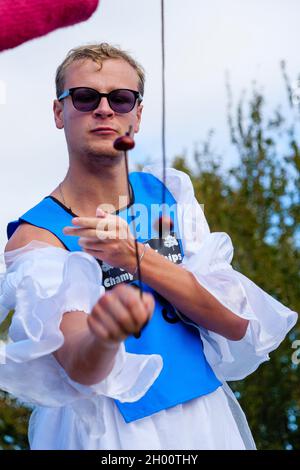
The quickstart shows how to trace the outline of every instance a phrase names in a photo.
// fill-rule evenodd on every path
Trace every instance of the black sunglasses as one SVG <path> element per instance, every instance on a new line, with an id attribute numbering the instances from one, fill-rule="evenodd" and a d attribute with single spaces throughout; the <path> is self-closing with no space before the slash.
<path id="1" fill-rule="evenodd" d="M 143 98 L 138 91 L 127 89 L 117 89 L 107 93 L 101 93 L 94 89 L 86 87 L 76 87 L 65 90 L 57 99 L 60 101 L 71 95 L 73 105 L 76 109 L 82 112 L 87 112 L 95 110 L 98 107 L 102 97 L 106 97 L 108 101 L 110 108 L 117 113 L 129 113 L 134 107 L 137 100 L 141 102 Z"/>

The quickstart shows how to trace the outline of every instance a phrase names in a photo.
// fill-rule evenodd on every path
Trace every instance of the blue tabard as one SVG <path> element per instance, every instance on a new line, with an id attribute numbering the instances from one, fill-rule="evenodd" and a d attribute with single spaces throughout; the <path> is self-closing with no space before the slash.
<path id="1" fill-rule="evenodd" d="M 202 342 L 197 329 L 185 323 L 179 318 L 171 304 L 149 286 L 143 284 L 144 290 L 153 293 L 155 300 L 155 309 L 152 317 L 148 324 L 144 327 L 139 338 L 130 335 L 125 341 L 125 348 L 128 352 L 138 354 L 160 354 L 163 360 L 163 368 L 160 374 L 148 391 L 141 399 L 133 403 L 122 403 L 117 400 L 114 401 L 126 422 L 137 420 L 212 392 L 222 385 L 213 372 L 204 355 Z M 182 244 L 180 239 L 176 211 L 176 200 L 166 187 L 166 206 L 174 224 L 174 232 L 161 242 L 158 238 L 158 234 L 153 227 L 153 221 L 158 219 L 163 183 L 151 174 L 133 171 L 130 175 L 130 183 L 133 190 L 133 205 L 116 212 L 131 225 L 132 221 L 132 210 L 136 222 L 137 238 L 139 242 L 146 243 L 173 262 L 179 264 L 184 256 Z M 63 227 L 72 225 L 73 213 L 52 196 L 47 196 L 17 220 L 9 223 L 7 229 L 7 235 L 9 239 L 21 223 L 26 222 L 38 227 L 43 228 L 53 233 L 69 251 L 82 251 L 78 241 L 79 237 L 65 235 L 62 231 Z M 120 268 L 114 268 L 99 261 L 103 274 L 103 285 L 108 289 L 121 282 L 136 284 L 131 275 Z M 178 284 L 178 291 L 182 287 Z"/>

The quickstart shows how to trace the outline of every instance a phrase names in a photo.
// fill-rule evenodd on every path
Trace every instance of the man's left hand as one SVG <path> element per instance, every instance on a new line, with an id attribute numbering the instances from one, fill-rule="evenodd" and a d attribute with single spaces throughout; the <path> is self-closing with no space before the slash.
<path id="1" fill-rule="evenodd" d="M 85 252 L 99 259 L 112 266 L 121 268 L 133 273 L 136 267 L 135 240 L 126 221 L 117 215 L 109 214 L 98 207 L 95 217 L 76 217 L 72 219 L 73 227 L 64 227 L 63 232 L 67 235 L 79 236 L 79 244 Z"/>

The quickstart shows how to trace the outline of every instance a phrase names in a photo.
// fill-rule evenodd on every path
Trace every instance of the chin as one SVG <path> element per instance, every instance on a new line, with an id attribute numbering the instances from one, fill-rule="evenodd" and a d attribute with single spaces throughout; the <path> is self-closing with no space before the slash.
<path id="1" fill-rule="evenodd" d="M 96 160 L 99 159 L 117 159 L 122 156 L 122 152 L 120 152 L 114 149 L 111 142 L 106 145 L 97 145 L 89 146 L 84 149 L 83 148 L 83 153 L 89 160 L 92 159 Z"/>

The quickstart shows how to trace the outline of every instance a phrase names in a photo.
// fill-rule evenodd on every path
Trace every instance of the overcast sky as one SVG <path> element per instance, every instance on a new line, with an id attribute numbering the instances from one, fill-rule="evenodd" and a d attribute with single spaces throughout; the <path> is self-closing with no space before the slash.
<path id="1" fill-rule="evenodd" d="M 54 97 L 54 77 L 56 68 L 70 48 L 86 43 L 105 41 L 120 45 L 134 55 L 145 67 L 147 75 L 143 122 L 142 128 L 136 140 L 136 149 L 129 155 L 133 162 L 160 161 L 161 92 L 160 63 L 161 58 L 160 41 L 160 0 L 101 0 L 97 11 L 89 21 L 72 27 L 59 30 L 9 51 L 0 54 L 0 126 L 1 132 L 0 147 L 1 169 L 0 253 L 6 241 L 6 226 L 8 221 L 15 219 L 50 193 L 66 173 L 68 161 L 63 132 L 55 129 L 52 113 L 52 101 Z M 205 138 L 208 130 L 213 127 L 216 132 L 215 144 L 224 158 L 224 165 L 229 165 L 234 159 L 228 140 L 226 120 L 225 72 L 229 71 L 234 94 L 236 100 L 243 89 L 250 89 L 253 78 L 263 86 L 270 107 L 275 106 L 284 100 L 282 80 L 279 67 L 280 60 L 286 59 L 291 79 L 296 79 L 300 71 L 299 56 L 300 32 L 299 28 L 300 0 L 165 0 L 166 7 L 167 141 L 168 159 L 185 150 L 190 159 L 195 143 Z"/>

